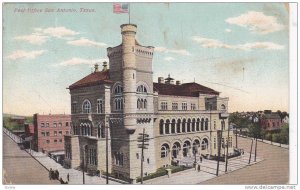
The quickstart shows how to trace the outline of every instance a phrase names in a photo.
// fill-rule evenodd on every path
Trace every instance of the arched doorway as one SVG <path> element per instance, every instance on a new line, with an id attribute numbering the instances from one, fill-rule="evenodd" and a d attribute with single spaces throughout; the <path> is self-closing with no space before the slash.
<path id="1" fill-rule="evenodd" d="M 179 153 L 180 149 L 180 143 L 179 142 L 175 142 L 172 147 L 172 158 L 178 158 Z"/>
<path id="2" fill-rule="evenodd" d="M 201 151 L 205 151 L 204 152 L 208 151 L 208 139 L 206 138 L 204 138 L 201 143 Z"/>
<path id="3" fill-rule="evenodd" d="M 189 152 L 190 147 L 191 145 L 189 141 L 185 141 L 183 145 L 183 157 L 187 157 Z"/>
<path id="4" fill-rule="evenodd" d="M 192 146 L 193 150 L 193 153 L 196 154 L 198 153 L 198 150 L 200 146 L 200 141 L 197 139 L 195 139 Z"/>

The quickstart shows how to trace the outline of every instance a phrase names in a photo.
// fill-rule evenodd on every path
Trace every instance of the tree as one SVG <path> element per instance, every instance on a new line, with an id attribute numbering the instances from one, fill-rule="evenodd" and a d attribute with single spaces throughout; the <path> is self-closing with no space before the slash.
<path id="1" fill-rule="evenodd" d="M 282 144 L 289 144 L 289 123 L 288 125 L 287 123 L 283 125 L 280 131 L 279 136 L 280 139 Z"/>
<path id="2" fill-rule="evenodd" d="M 273 135 L 272 133 L 272 138 L 274 142 L 280 143 L 280 135 L 278 133 L 274 133 Z"/>

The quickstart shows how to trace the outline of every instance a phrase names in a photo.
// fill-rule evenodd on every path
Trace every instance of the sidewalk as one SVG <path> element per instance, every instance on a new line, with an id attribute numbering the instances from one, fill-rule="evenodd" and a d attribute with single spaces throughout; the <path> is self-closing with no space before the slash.
<path id="1" fill-rule="evenodd" d="M 284 149 L 289 149 L 289 145 L 287 144 L 282 144 L 274 142 L 268 141 L 270 140 L 267 140 L 263 139 L 265 140 L 259 139 L 258 140 L 258 141 L 263 143 L 273 145 L 279 147 L 286 148 Z M 238 136 L 243 138 L 252 139 L 252 138 L 247 136 L 241 135 L 238 134 Z"/>

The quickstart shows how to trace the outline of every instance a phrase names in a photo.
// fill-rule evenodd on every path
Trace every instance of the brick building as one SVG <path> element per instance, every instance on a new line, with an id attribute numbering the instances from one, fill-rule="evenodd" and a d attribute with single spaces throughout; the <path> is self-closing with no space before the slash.
<path id="1" fill-rule="evenodd" d="M 261 128 L 262 126 L 265 130 L 270 131 L 277 130 L 281 129 L 283 122 L 282 124 L 282 120 L 279 114 L 275 112 L 276 113 L 273 112 L 269 113 L 265 113 L 261 118 Z"/>
<path id="2" fill-rule="evenodd" d="M 26 136 L 30 136 L 34 134 L 34 127 L 33 123 L 25 123 L 24 126 L 25 130 L 25 134 Z"/>
<path id="3" fill-rule="evenodd" d="M 71 119 L 70 115 L 58 114 L 48 115 L 44 115 L 34 114 L 33 119 L 34 130 L 33 141 L 33 149 L 36 151 L 48 152 L 65 150 L 64 149 L 64 135 L 68 135 L 70 134 L 71 126 Z"/>
<path id="4" fill-rule="evenodd" d="M 105 62 L 100 72 L 96 63 L 94 72 L 69 86 L 71 101 L 72 134 L 65 137 L 65 163 L 73 168 L 80 166 L 84 158 L 87 170 L 106 170 L 105 145 L 106 131 L 109 139 L 108 162 L 108 173 L 113 173 L 116 177 L 125 178 L 132 183 L 140 174 L 141 150 L 139 149 L 137 140 L 139 135 L 144 129 L 149 136 L 148 148 L 144 153 L 144 175 L 155 172 L 160 167 L 171 165 L 172 161 L 180 163 L 183 159 L 187 159 L 202 155 L 208 157 L 217 155 L 218 142 L 227 143 L 229 148 L 229 154 L 233 154 L 232 137 L 232 131 L 228 131 L 228 98 L 222 98 L 217 91 L 194 82 L 181 84 L 169 76 L 165 79 L 159 76 L 158 83 L 153 82 L 152 60 L 155 47 L 140 45 L 135 38 L 137 26 L 133 24 L 121 24 L 122 43 L 115 47 L 107 47 L 107 54 L 109 59 L 110 69 Z M 221 153 L 225 152 L 223 147 Z"/>

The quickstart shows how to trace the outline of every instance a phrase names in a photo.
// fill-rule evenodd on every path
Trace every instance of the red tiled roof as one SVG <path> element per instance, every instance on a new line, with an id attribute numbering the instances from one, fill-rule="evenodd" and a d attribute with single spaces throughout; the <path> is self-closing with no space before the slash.
<path id="1" fill-rule="evenodd" d="M 108 79 L 110 79 L 109 74 L 109 69 L 105 70 L 107 71 L 95 72 L 94 72 L 90 74 L 78 81 L 69 86 L 69 89 L 74 89 L 78 87 L 91 86 L 89 85 L 103 84 L 107 83 L 110 84 L 113 82 Z"/>
<path id="2" fill-rule="evenodd" d="M 219 92 L 216 91 L 212 89 L 193 82 L 194 83 L 184 83 L 180 85 L 170 84 L 157 83 L 153 83 L 154 87 L 154 91 L 155 91 L 159 92 L 157 93 L 163 95 L 168 95 L 183 96 L 198 97 L 199 95 L 199 93 L 208 94 L 219 95 Z"/>

